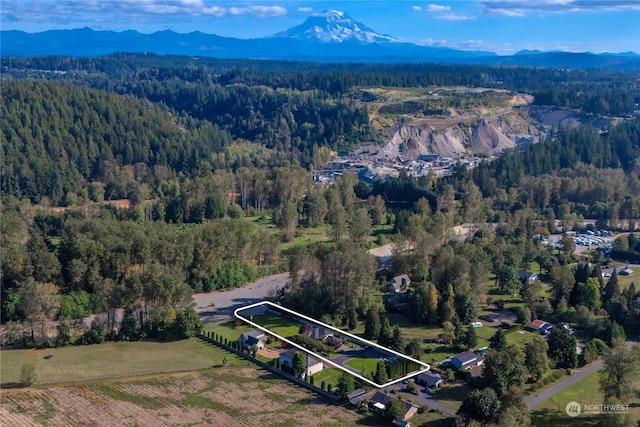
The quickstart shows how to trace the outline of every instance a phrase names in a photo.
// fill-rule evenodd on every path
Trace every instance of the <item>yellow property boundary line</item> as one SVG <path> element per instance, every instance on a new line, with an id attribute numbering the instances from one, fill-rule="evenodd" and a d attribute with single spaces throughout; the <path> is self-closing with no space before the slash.
<path id="1" fill-rule="evenodd" d="M 383 388 L 394 384 L 430 370 L 430 366 L 427 364 L 403 354 L 344 331 L 322 322 L 268 301 L 263 301 L 239 308 L 234 311 L 234 316 L 239 319 L 273 336 L 330 365 L 342 370 L 371 385 L 377 388 Z M 416 363 L 425 368 L 407 374 L 403 377 L 388 382 L 384 384 L 378 384 L 342 366 L 337 365 L 336 363 L 291 341 L 256 323 L 239 314 L 240 312 L 255 308 L 261 307 L 264 306 L 273 311 L 279 311 L 288 313 L 315 324 L 349 337 L 356 341 L 409 361 Z"/>

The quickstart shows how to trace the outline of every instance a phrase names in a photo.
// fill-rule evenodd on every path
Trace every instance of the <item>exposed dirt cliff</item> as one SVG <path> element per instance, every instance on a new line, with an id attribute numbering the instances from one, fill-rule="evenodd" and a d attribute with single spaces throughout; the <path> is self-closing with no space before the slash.
<path id="1" fill-rule="evenodd" d="M 453 117 L 445 119 L 423 119 L 408 123 L 398 125 L 390 140 L 381 151 L 382 155 L 390 157 L 401 155 L 414 160 L 423 154 L 439 154 L 446 157 L 459 158 L 465 155 L 478 154 L 496 154 L 507 148 L 515 147 L 518 135 L 529 133 L 530 129 L 535 128 L 528 117 L 516 112 L 504 112 L 479 120 L 469 117 Z"/>

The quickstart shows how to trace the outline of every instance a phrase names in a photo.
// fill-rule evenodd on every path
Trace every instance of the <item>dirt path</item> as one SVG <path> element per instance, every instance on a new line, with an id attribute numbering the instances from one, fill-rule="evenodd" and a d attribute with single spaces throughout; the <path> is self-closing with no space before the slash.
<path id="1" fill-rule="evenodd" d="M 233 311 L 237 308 L 264 300 L 270 293 L 285 286 L 289 279 L 289 273 L 282 273 L 261 278 L 245 287 L 228 290 L 194 294 L 193 297 L 196 304 L 196 311 L 200 316 L 203 322 L 211 321 L 229 317 L 233 315 Z"/>

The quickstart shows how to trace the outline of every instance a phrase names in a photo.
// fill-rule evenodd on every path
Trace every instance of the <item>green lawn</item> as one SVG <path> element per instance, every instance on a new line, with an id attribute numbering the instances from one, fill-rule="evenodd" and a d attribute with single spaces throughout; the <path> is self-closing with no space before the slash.
<path id="1" fill-rule="evenodd" d="M 7 386 L 20 381 L 20 372 L 23 365 L 29 363 L 35 364 L 38 377 L 36 384 L 62 383 L 103 378 L 112 378 L 203 369 L 222 364 L 224 359 L 230 364 L 246 366 L 248 362 L 195 338 L 188 340 L 164 343 L 154 342 L 122 342 L 85 346 L 71 346 L 52 349 L 34 350 L 0 350 L 0 378 L 2 386 Z M 47 355 L 53 356 L 45 359 Z"/>
<path id="2" fill-rule="evenodd" d="M 630 268 L 635 272 L 629 275 L 618 275 L 618 282 L 621 290 L 624 290 L 628 288 L 632 282 L 636 284 L 636 288 L 638 288 L 640 284 L 640 269 L 631 266 Z M 627 263 L 616 262 L 612 262 L 609 267 L 615 267 L 617 271 L 619 271 L 627 267 Z M 605 278 L 605 283 L 610 279 Z"/>
<path id="3" fill-rule="evenodd" d="M 271 331 L 283 337 L 290 337 L 299 334 L 300 324 L 296 322 L 271 313 L 265 313 L 254 315 L 254 322 Z M 204 331 L 209 331 L 213 333 L 217 333 L 222 339 L 226 338 L 230 341 L 237 341 L 241 333 L 246 332 L 254 328 L 250 325 L 243 323 L 237 326 L 238 321 L 232 320 L 230 321 L 214 322 L 208 323 L 204 325 Z"/>
<path id="4" fill-rule="evenodd" d="M 334 388 L 338 383 L 338 379 L 343 371 L 337 368 L 329 368 L 325 367 L 323 370 L 313 375 L 314 380 L 314 384 L 319 387 L 320 387 L 323 381 L 325 382 L 325 385 L 331 384 Z"/>
<path id="5" fill-rule="evenodd" d="M 283 337 L 290 337 L 298 335 L 301 324 L 294 321 L 272 313 L 263 313 L 261 314 L 254 315 L 253 322 Z"/>
<path id="6" fill-rule="evenodd" d="M 530 261 L 527 267 L 527 271 L 534 272 L 532 273 L 540 274 L 540 267 L 539 263 L 535 261 Z"/>
<path id="7" fill-rule="evenodd" d="M 599 372 L 595 372 L 574 384 L 570 387 L 542 402 L 532 409 L 533 426 L 558 427 L 598 426 L 607 425 L 607 419 L 604 415 L 598 414 L 582 414 L 574 418 L 567 416 L 565 410 L 567 403 L 574 401 L 584 405 L 605 403 L 599 388 Z M 634 422 L 640 418 L 640 408 L 638 403 L 638 399 L 632 399 L 630 409 L 629 414 L 634 421 L 628 425 L 636 425 Z"/>
<path id="8" fill-rule="evenodd" d="M 378 359 L 369 358 L 365 358 L 355 357 L 345 362 L 345 366 L 346 365 L 359 371 L 363 373 L 363 375 L 368 373 L 375 374 L 377 366 Z"/>
<path id="9" fill-rule="evenodd" d="M 506 335 L 508 345 L 509 344 L 517 344 L 524 348 L 525 344 L 531 341 L 536 337 L 542 337 L 539 333 L 535 332 L 531 332 L 523 330 L 515 331 L 510 333 Z"/>
<path id="10" fill-rule="evenodd" d="M 427 363 L 435 363 L 444 361 L 448 356 L 452 356 L 460 352 L 458 348 L 456 347 L 438 344 L 426 344 L 424 354 L 421 360 Z"/>
<path id="11" fill-rule="evenodd" d="M 235 341 L 239 339 L 240 334 L 248 331 L 254 328 L 250 325 L 244 324 L 239 325 L 241 326 L 236 326 L 236 321 L 231 321 L 213 322 L 204 324 L 204 328 L 202 329 L 206 332 L 209 331 L 213 333 L 216 333 L 224 339 L 225 338 L 230 341 Z"/>
<path id="12" fill-rule="evenodd" d="M 446 384 L 437 389 L 433 394 L 434 398 L 438 400 L 439 403 L 449 408 L 457 411 L 465 397 L 473 390 L 470 386 L 460 382 L 454 382 L 456 383 Z"/>

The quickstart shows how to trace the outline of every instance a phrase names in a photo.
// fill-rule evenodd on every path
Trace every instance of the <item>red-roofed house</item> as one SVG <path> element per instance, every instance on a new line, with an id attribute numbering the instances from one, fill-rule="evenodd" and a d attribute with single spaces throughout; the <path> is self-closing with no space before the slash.
<path id="1" fill-rule="evenodd" d="M 550 324 L 547 322 L 539 319 L 535 319 L 537 320 L 534 320 L 526 326 L 526 330 L 527 329 L 534 332 L 538 332 L 545 328 L 548 328 Z"/>

